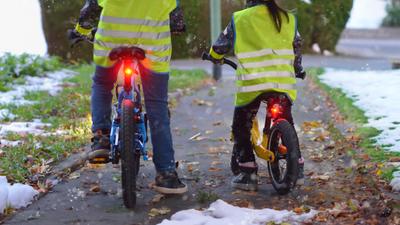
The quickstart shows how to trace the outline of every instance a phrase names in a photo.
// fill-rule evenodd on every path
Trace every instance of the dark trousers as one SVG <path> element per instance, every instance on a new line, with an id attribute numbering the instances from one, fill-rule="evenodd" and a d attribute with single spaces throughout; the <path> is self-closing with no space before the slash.
<path id="1" fill-rule="evenodd" d="M 232 131 L 234 139 L 234 146 L 233 151 L 238 154 L 240 163 L 253 162 L 255 161 L 255 156 L 253 152 L 253 148 L 251 140 L 251 130 L 253 125 L 253 121 L 257 114 L 261 103 L 264 99 L 268 99 L 269 97 L 273 97 L 277 95 L 276 93 L 266 93 L 261 95 L 247 105 L 238 107 L 235 108 L 232 127 Z M 292 103 L 287 99 L 284 105 L 284 113 L 283 117 L 290 123 L 294 125 L 291 109 Z M 267 120 L 265 126 L 267 129 L 270 127 L 271 121 Z M 264 133 L 268 132 L 268 130 L 264 130 Z"/>
<path id="2" fill-rule="evenodd" d="M 157 73 L 149 71 L 142 71 L 142 83 L 144 95 L 145 106 L 149 121 L 151 135 L 151 139 L 153 147 L 153 161 L 158 172 L 175 170 L 175 165 L 174 152 L 170 124 L 170 120 L 168 110 L 168 89 L 169 73 Z M 92 130 L 111 130 L 111 107 L 113 95 L 112 92 L 117 78 L 118 66 L 112 68 L 108 68 L 96 67 L 96 71 L 93 79 L 91 103 L 92 117 Z"/>

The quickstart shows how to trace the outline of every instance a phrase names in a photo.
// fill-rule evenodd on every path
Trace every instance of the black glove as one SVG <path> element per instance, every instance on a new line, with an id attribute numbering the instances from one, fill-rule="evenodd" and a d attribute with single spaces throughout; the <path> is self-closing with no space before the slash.
<path id="1" fill-rule="evenodd" d="M 68 39 L 71 47 L 73 47 L 80 42 L 84 40 L 84 37 L 78 32 L 74 29 L 70 29 L 67 31 L 68 37 Z"/>
<path id="2" fill-rule="evenodd" d="M 302 72 L 296 73 L 296 78 L 298 78 L 304 80 L 305 79 L 307 75 L 305 71 L 304 70 L 300 71 Z"/>
<path id="3" fill-rule="evenodd" d="M 186 32 L 186 26 L 185 24 L 183 10 L 179 7 L 178 7 L 170 13 L 170 29 L 172 34 L 181 34 L 185 32 Z"/>

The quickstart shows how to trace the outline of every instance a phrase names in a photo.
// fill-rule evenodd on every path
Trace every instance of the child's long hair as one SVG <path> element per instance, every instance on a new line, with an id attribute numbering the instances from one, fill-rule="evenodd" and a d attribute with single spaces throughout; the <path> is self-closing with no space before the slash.
<path id="1" fill-rule="evenodd" d="M 289 21 L 289 19 L 288 12 L 282 8 L 277 4 L 275 0 L 263 0 L 263 5 L 264 3 L 267 7 L 271 15 L 274 22 L 275 22 L 275 26 L 278 32 L 281 32 L 282 24 L 282 14 L 285 16 L 287 21 Z"/>

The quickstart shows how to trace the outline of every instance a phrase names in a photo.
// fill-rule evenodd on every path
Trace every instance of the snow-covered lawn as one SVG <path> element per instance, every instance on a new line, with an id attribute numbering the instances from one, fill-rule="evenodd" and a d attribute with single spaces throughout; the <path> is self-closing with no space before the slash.
<path id="1" fill-rule="evenodd" d="M 209 208 L 203 211 L 192 209 L 180 211 L 172 215 L 171 219 L 162 221 L 159 225 L 218 225 L 222 224 L 231 225 L 264 225 L 270 222 L 280 223 L 284 222 L 288 222 L 291 224 L 297 224 L 311 219 L 319 212 L 312 210 L 308 213 L 298 215 L 294 212 L 285 210 L 262 209 L 258 210 L 256 209 L 242 208 L 231 205 L 221 200 L 218 200 L 211 204 Z"/>
<path id="2" fill-rule="evenodd" d="M 374 127 L 383 132 L 376 137 L 377 144 L 384 146 L 387 150 L 400 152 L 400 70 L 386 71 L 356 71 L 334 70 L 328 69 L 325 74 L 321 75 L 320 78 L 322 82 L 332 87 L 341 89 L 346 95 L 348 97 L 354 100 L 354 104 L 365 112 L 365 116 L 368 117 L 368 126 Z"/>
<path id="3" fill-rule="evenodd" d="M 0 104 L 15 104 L 13 105 L 30 104 L 34 102 L 26 100 L 25 101 L 24 97 L 28 92 L 39 91 L 47 91 L 50 95 L 54 95 L 58 93 L 62 88 L 63 80 L 70 77 L 74 75 L 71 71 L 65 70 L 49 73 L 44 77 L 34 77 L 26 76 L 26 83 L 22 85 L 13 85 L 12 90 L 5 92 L 0 92 Z M 6 116 L 6 111 L 0 111 L 0 118 Z"/>
<path id="4" fill-rule="evenodd" d="M 56 95 L 62 88 L 63 80 L 72 76 L 75 75 L 72 71 L 64 70 L 55 72 L 49 73 L 44 77 L 26 77 L 26 81 L 25 84 L 12 86 L 12 90 L 5 92 L 0 92 L 0 105 L 6 105 L 10 104 L 15 105 L 33 104 L 35 102 L 26 100 L 24 97 L 28 92 L 45 91 L 52 95 Z M 44 135 L 48 135 L 50 134 L 45 132 L 45 128 L 51 126 L 51 124 L 42 123 L 40 120 L 36 120 L 29 122 L 16 122 L 0 123 L 0 146 L 16 146 L 22 142 L 16 141 L 8 141 L 3 138 L 9 133 Z M 11 113 L 8 109 L 0 109 L 0 121 L 5 119 L 14 120 L 16 116 Z"/>

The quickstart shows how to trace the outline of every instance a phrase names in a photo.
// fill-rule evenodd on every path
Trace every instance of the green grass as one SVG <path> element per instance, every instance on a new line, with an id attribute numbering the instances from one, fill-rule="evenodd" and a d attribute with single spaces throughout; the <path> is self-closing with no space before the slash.
<path id="1" fill-rule="evenodd" d="M 202 83 L 203 80 L 207 78 L 207 74 L 202 70 L 172 70 L 170 77 L 169 87 L 169 91 L 172 92 L 176 91 L 178 89 L 192 88 L 199 87 Z"/>
<path id="2" fill-rule="evenodd" d="M 388 146 L 378 146 L 376 142 L 373 138 L 377 137 L 381 132 L 377 129 L 373 127 L 367 127 L 368 119 L 365 115 L 365 112 L 354 105 L 354 101 L 346 96 L 341 89 L 331 87 L 321 82 L 319 76 L 324 73 L 324 69 L 310 69 L 308 73 L 313 81 L 323 90 L 327 93 L 338 108 L 341 114 L 347 121 L 356 125 L 355 135 L 359 136 L 360 140 L 359 147 L 361 147 L 365 153 L 369 155 L 373 161 L 378 162 L 385 162 L 392 157 L 399 157 L 400 153 L 394 152 L 385 151 L 385 147 L 390 147 Z M 336 140 L 345 139 L 338 130 L 331 127 L 330 131 L 335 130 Z M 383 172 L 382 177 L 386 179 L 391 177 L 387 174 L 394 171 L 390 170 L 387 170 Z M 347 151 L 355 154 L 355 150 L 351 149 Z M 374 118 L 378 120 L 382 118 Z"/>
<path id="3" fill-rule="evenodd" d="M 54 132 L 58 130 L 66 131 L 66 134 L 43 137 L 10 133 L 5 138 L 10 141 L 19 140 L 23 140 L 23 145 L 15 147 L 7 147 L 3 148 L 4 155 L 0 157 L 0 175 L 5 175 L 12 181 L 23 182 L 37 173 L 31 169 L 45 161 L 52 160 L 56 162 L 64 158 L 66 154 L 70 153 L 85 145 L 89 144 L 91 135 L 90 99 L 92 79 L 91 78 L 94 72 L 94 65 L 81 65 L 81 66 L 68 67 L 78 73 L 76 76 L 64 80 L 69 83 L 57 96 L 51 96 L 46 92 L 41 91 L 28 93 L 24 96 L 26 100 L 30 100 L 35 102 L 34 104 L 18 106 L 10 104 L 0 106 L 0 108 L 8 108 L 16 117 L 15 121 L 31 121 L 34 119 L 39 119 L 43 122 L 52 124 L 50 128 L 46 129 L 46 132 Z M 190 71 L 172 70 L 170 80 L 170 91 L 174 91 L 180 88 L 189 88 L 198 86 L 206 77 L 206 72 L 199 70 Z M 30 159 L 28 164 L 26 158 Z"/>
<path id="4" fill-rule="evenodd" d="M 212 192 L 200 191 L 199 191 L 196 196 L 196 199 L 198 203 L 203 204 L 210 203 L 215 201 L 219 199 L 220 197 L 216 194 Z"/>

